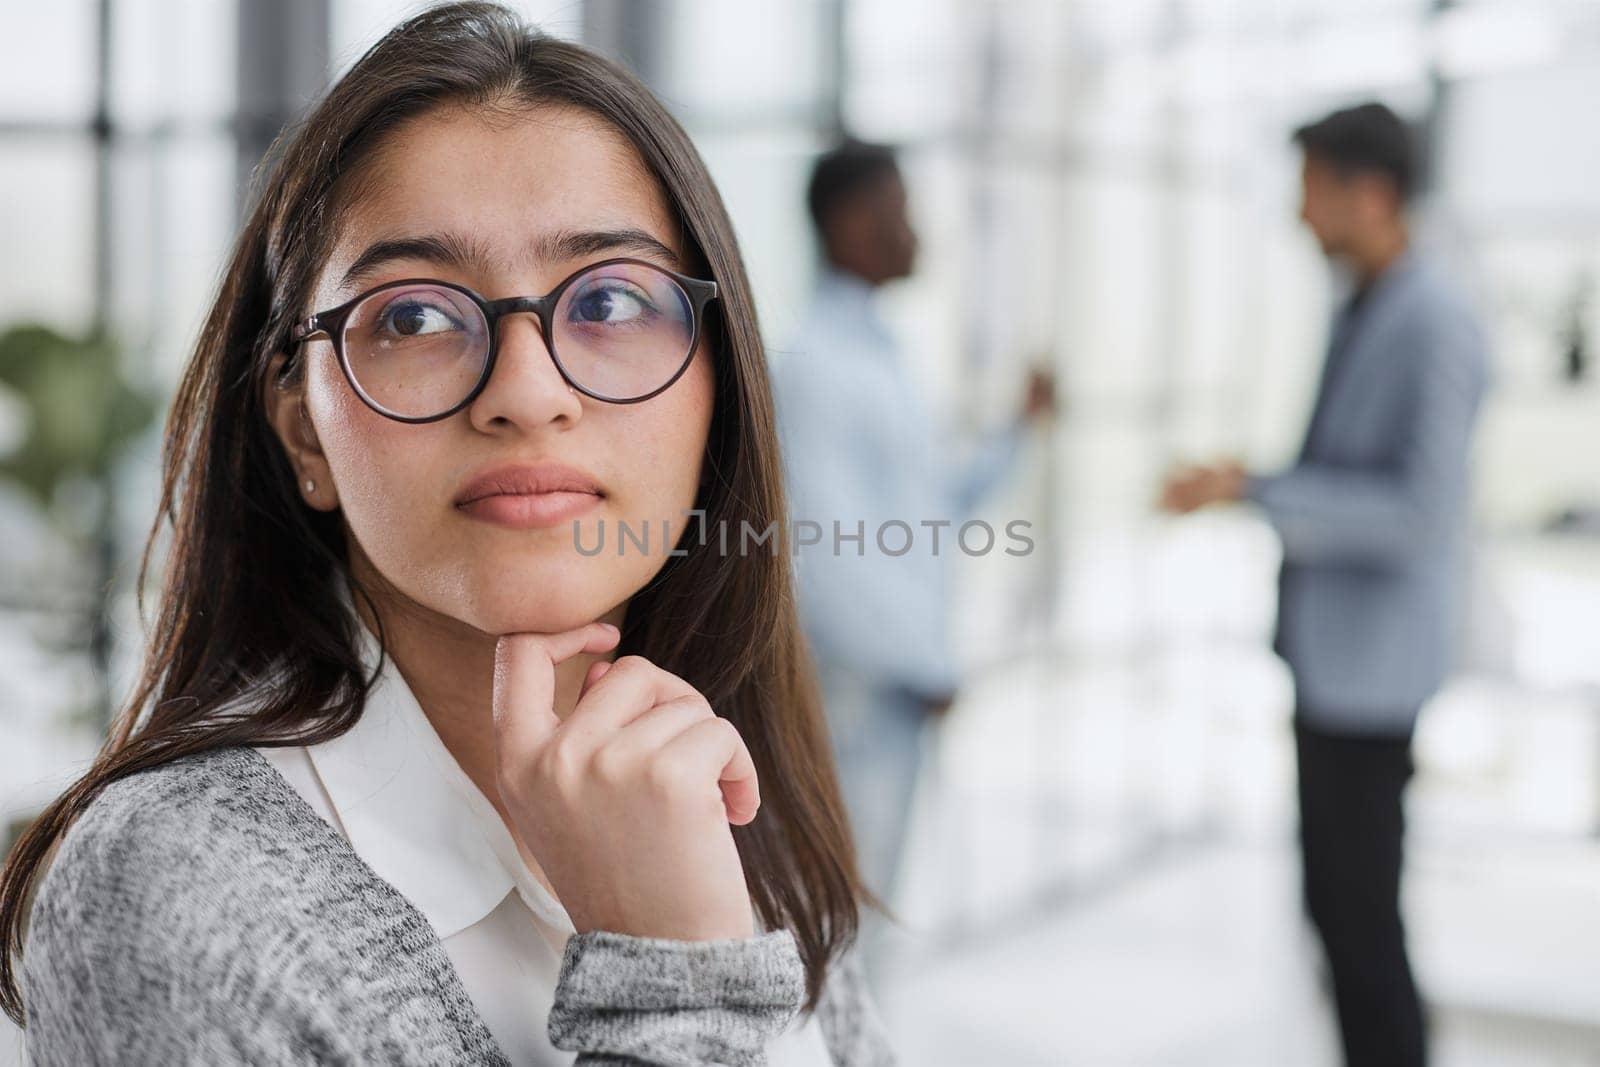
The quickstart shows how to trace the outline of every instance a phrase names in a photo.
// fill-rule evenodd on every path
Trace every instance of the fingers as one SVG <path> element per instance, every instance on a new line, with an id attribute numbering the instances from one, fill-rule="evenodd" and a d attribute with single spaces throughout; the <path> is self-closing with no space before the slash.
<path id="1" fill-rule="evenodd" d="M 752 757 L 737 729 L 726 718 L 712 717 L 686 729 L 663 747 L 660 758 L 681 762 L 690 776 L 715 774 L 722 790 L 729 821 L 736 825 L 745 825 L 754 819 L 760 804 L 757 774 Z"/>
<path id="2" fill-rule="evenodd" d="M 530 757 L 561 722 L 553 709 L 556 665 L 578 654 L 604 652 L 615 646 L 620 632 L 610 624 L 592 623 L 554 634 L 518 633 L 502 635 L 496 643 L 492 693 L 492 709 L 500 757 L 517 766 Z"/>
<path id="3" fill-rule="evenodd" d="M 596 681 L 606 673 L 612 667 L 612 662 L 608 660 L 598 660 L 590 665 L 580 689 L 578 698 L 580 701 Z"/>
<path id="4" fill-rule="evenodd" d="M 563 722 L 553 711 L 555 665 L 575 654 L 609 650 L 618 638 L 615 629 L 594 624 L 558 634 L 516 634 L 503 636 L 495 649 L 494 712 L 502 759 L 512 766 L 527 766 L 559 730 L 559 746 L 566 757 L 589 763 L 601 777 L 620 785 L 642 775 L 659 774 L 671 781 L 717 781 L 729 821 L 740 826 L 754 819 L 760 804 L 756 768 L 747 747 L 733 724 L 715 714 L 702 694 L 685 680 L 636 655 L 592 664 L 586 673 L 575 708 Z"/>
<path id="5" fill-rule="evenodd" d="M 753 760 L 735 726 L 716 715 L 703 695 L 681 679 L 644 661 L 643 666 L 662 677 L 644 678 L 645 670 L 636 666 L 637 677 L 621 680 L 603 696 L 607 700 L 630 702 L 640 693 L 675 692 L 681 694 L 656 704 L 616 727 L 613 709 L 601 708 L 595 697 L 590 697 L 589 727 L 610 733 L 598 738 L 599 746 L 593 757 L 597 772 L 616 783 L 649 776 L 651 767 L 664 768 L 667 778 L 674 781 L 679 773 L 690 782 L 716 780 L 723 795 L 724 807 L 729 821 L 739 826 L 752 821 L 760 805 L 758 783 Z M 579 717 L 576 711 L 563 728 L 571 730 Z M 602 672 L 609 679 L 615 672 Z"/>
<path id="6" fill-rule="evenodd" d="M 752 820 L 762 804 L 753 761 L 737 727 L 712 711 L 703 696 L 683 697 L 655 706 L 617 732 L 593 757 L 598 773 L 616 783 L 657 773 L 672 781 L 676 772 L 693 781 L 717 781 L 729 821 L 741 826 Z"/>
<path id="7" fill-rule="evenodd" d="M 1211 473 L 1208 468 L 1190 465 L 1173 467 L 1169 472 L 1157 505 L 1164 510 L 1180 513 L 1186 513 L 1193 510 L 1205 501 L 1202 496 Z"/>
<path id="8" fill-rule="evenodd" d="M 607 743 L 607 750 L 637 763 L 664 746 L 688 728 L 715 715 L 708 702 L 697 693 L 694 697 L 681 697 L 659 704 L 633 720 Z"/>
<path id="9" fill-rule="evenodd" d="M 561 726 L 570 743 L 582 747 L 597 746 L 640 715 L 659 704 L 680 698 L 704 699 L 700 693 L 684 679 L 658 667 L 642 656 L 628 655 L 614 661 L 590 683 L 586 680 L 586 686 L 572 713 Z"/>

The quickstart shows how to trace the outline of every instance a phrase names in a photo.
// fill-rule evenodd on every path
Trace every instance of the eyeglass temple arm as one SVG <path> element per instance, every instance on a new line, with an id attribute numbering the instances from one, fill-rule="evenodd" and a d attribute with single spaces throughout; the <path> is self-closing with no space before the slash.
<path id="1" fill-rule="evenodd" d="M 318 316 L 314 315 L 296 324 L 291 331 L 291 340 L 297 344 L 307 340 L 319 334 L 327 335 L 327 330 L 319 324 Z"/>

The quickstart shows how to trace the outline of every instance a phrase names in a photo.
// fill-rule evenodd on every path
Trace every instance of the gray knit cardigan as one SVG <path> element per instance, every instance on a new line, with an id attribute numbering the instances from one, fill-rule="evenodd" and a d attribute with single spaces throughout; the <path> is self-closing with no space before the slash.
<path id="1" fill-rule="evenodd" d="M 38 887 L 27 926 L 21 970 L 29 1061 L 38 1067 L 163 1064 L 507 1064 L 430 924 L 412 904 L 374 872 L 273 766 L 250 747 L 235 746 L 178 759 L 112 782 L 67 831 Z M 689 942 L 592 931 L 571 937 L 566 946 L 548 1022 L 551 1041 L 583 1064 L 762 1064 L 766 1043 L 795 1019 L 804 998 L 804 970 L 792 932 L 781 928 L 746 939 Z M 834 1064 L 852 1067 L 895 1063 L 853 949 L 830 968 L 817 1016 Z"/>

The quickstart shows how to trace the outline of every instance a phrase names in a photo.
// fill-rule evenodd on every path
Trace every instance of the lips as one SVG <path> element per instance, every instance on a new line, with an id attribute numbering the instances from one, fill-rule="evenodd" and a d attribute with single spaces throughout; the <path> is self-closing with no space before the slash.
<path id="1" fill-rule="evenodd" d="M 595 479 L 582 470 L 553 462 L 529 464 L 506 464 L 487 469 L 472 477 L 457 494 L 455 507 L 470 518 L 517 530 L 528 530 L 553 527 L 570 519 L 576 519 L 600 506 L 605 494 Z"/>
<path id="2" fill-rule="evenodd" d="M 501 496 L 526 496 L 557 493 L 572 493 L 605 496 L 598 482 L 584 471 L 558 463 L 547 462 L 535 464 L 510 464 L 497 466 L 477 474 L 464 485 L 455 498 L 455 504 L 459 507 L 490 497 Z"/>

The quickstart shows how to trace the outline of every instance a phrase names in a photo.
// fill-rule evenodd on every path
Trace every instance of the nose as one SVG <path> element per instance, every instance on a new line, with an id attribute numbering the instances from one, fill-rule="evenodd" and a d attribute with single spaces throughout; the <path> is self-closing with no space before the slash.
<path id="1" fill-rule="evenodd" d="M 575 423 L 583 413 L 582 396 L 569 386 L 548 350 L 537 317 L 529 312 L 505 315 L 498 324 L 499 336 L 494 368 L 483 389 L 468 407 L 469 417 L 474 426 L 485 432 L 494 433 L 507 424 L 517 424 L 528 430 L 540 425 L 557 422 Z"/>

